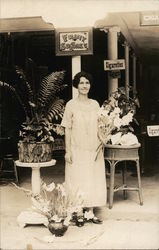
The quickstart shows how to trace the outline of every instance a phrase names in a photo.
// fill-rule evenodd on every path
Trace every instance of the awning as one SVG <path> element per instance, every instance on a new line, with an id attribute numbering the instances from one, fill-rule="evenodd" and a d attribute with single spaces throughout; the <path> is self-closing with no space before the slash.
<path id="1" fill-rule="evenodd" d="M 34 17 L 27 17 L 9 18 L 1 18 L 0 21 L 0 33 L 17 32 L 22 32 L 39 31 L 53 31 L 54 29 L 54 28 L 53 24 L 49 23 L 47 23 L 43 20 L 41 16 L 36 16 Z"/>

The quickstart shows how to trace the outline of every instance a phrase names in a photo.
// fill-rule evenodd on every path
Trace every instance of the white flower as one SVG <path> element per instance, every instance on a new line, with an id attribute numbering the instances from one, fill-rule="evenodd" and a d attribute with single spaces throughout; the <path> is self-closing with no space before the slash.
<path id="1" fill-rule="evenodd" d="M 120 144 L 123 145 L 131 145 L 138 144 L 139 143 L 137 137 L 133 134 L 129 132 L 126 134 L 125 134 L 121 137 Z"/>
<path id="2" fill-rule="evenodd" d="M 50 220 L 56 221 L 57 222 L 61 222 L 62 218 L 59 218 L 58 215 L 55 214 L 55 215 L 50 218 Z"/>
<path id="3" fill-rule="evenodd" d="M 71 216 L 67 216 L 66 219 L 65 219 L 63 224 L 67 226 L 69 226 L 71 218 Z"/>
<path id="4" fill-rule="evenodd" d="M 56 190 L 57 189 L 60 193 L 61 191 L 62 196 L 66 196 L 66 193 L 64 185 L 60 184 L 57 184 Z"/>
<path id="5" fill-rule="evenodd" d="M 128 114 L 122 117 L 121 125 L 124 126 L 129 125 L 129 123 L 133 121 L 133 114 L 134 113 L 130 112 Z"/>
<path id="6" fill-rule="evenodd" d="M 120 144 L 121 138 L 122 133 L 120 132 L 118 132 L 118 133 L 111 136 L 111 141 L 113 145 Z"/>
<path id="7" fill-rule="evenodd" d="M 109 112 L 109 110 L 104 110 L 106 109 L 101 108 L 98 113 L 98 115 L 100 115 L 107 116 Z"/>
<path id="8" fill-rule="evenodd" d="M 46 187 L 46 183 L 42 182 L 42 188 L 45 189 Z"/>
<path id="9" fill-rule="evenodd" d="M 118 130 L 121 126 L 122 122 L 121 118 L 119 118 L 119 115 L 117 115 L 114 120 L 114 126 L 118 128 Z"/>
<path id="10" fill-rule="evenodd" d="M 115 107 L 113 112 L 116 114 L 119 114 L 121 111 L 119 107 Z"/>
<path id="11" fill-rule="evenodd" d="M 55 185 L 53 181 L 52 183 L 51 183 L 48 185 L 44 184 L 46 185 L 43 185 L 43 187 L 46 191 L 51 192 L 55 189 Z"/>

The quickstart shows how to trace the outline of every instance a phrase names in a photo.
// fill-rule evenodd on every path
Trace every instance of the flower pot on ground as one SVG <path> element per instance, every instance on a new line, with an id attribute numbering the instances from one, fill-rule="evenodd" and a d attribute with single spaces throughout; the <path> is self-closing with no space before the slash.
<path id="1" fill-rule="evenodd" d="M 50 221 L 49 222 L 48 227 L 49 231 L 57 237 L 59 237 L 63 236 L 66 231 L 67 231 L 68 227 L 68 226 L 64 224 L 64 220 L 62 220 L 58 222 L 52 220 Z"/>
<path id="2" fill-rule="evenodd" d="M 59 128 L 64 109 L 64 100 L 60 98 L 61 92 L 67 85 L 63 84 L 65 71 L 52 72 L 44 77 L 39 83 L 39 87 L 38 90 L 35 86 L 35 72 L 36 66 L 31 59 L 27 59 L 27 64 L 31 70 L 30 74 L 27 73 L 23 69 L 17 66 L 15 67 L 15 71 L 18 78 L 15 83 L 7 83 L 0 81 L 0 86 L 6 89 L 14 96 L 21 106 L 24 112 L 24 120 L 21 126 L 19 136 L 20 142 L 19 140 L 18 146 L 20 155 L 19 156 L 20 160 L 24 162 L 37 162 L 35 161 L 41 162 L 50 160 L 51 154 L 52 143 L 54 142 L 54 137 L 55 133 L 61 134 L 63 132 Z M 46 149 L 46 152 L 43 151 Z M 37 142 L 37 146 L 35 145 Z"/>

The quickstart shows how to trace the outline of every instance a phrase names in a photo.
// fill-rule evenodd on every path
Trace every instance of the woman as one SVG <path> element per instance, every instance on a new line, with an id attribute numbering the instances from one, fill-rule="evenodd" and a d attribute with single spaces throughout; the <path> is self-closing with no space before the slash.
<path id="1" fill-rule="evenodd" d="M 73 82 L 73 86 L 78 89 L 78 97 L 69 101 L 66 106 L 63 118 L 61 125 L 65 128 L 65 144 L 66 148 L 65 159 L 66 166 L 65 167 L 65 178 L 66 188 L 68 193 L 74 191 L 74 192 L 79 191 L 82 193 L 84 202 L 82 207 L 87 208 L 87 212 L 89 211 L 93 211 L 93 207 L 102 206 L 106 206 L 106 188 L 105 167 L 103 154 L 102 149 L 96 159 L 96 151 L 98 146 L 100 142 L 97 133 L 97 120 L 99 105 L 95 100 L 88 98 L 88 94 L 90 90 L 92 83 L 92 79 L 91 75 L 85 72 L 80 72 L 75 75 Z M 92 213 L 91 221 L 94 223 L 102 223 L 102 221 L 100 220 Z M 80 216 L 77 218 L 81 221 L 85 218 Z"/>

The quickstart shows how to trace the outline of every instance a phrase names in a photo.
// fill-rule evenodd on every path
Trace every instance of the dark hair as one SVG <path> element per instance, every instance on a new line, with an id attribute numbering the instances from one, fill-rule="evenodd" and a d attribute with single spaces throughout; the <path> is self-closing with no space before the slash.
<path id="1" fill-rule="evenodd" d="M 92 75 L 86 72 L 82 71 L 78 73 L 74 76 L 73 82 L 73 86 L 76 88 L 78 88 L 78 85 L 80 81 L 81 76 L 82 77 L 84 77 L 89 80 L 91 87 L 93 83 L 93 80 Z"/>

